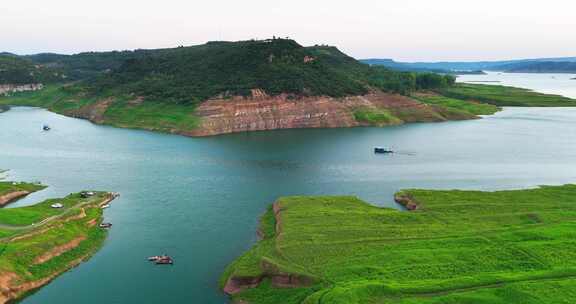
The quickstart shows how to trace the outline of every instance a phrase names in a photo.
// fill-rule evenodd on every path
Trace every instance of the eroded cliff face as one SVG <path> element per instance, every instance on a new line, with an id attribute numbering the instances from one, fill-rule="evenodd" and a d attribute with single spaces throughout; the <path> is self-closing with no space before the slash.
<path id="1" fill-rule="evenodd" d="M 19 85 L 13 84 L 0 84 L 0 96 L 5 95 L 12 93 L 31 91 L 35 91 L 43 89 L 43 84 L 39 83 L 35 83 L 37 84 L 23 84 Z"/>
<path id="2" fill-rule="evenodd" d="M 270 97 L 266 96 L 247 98 L 238 97 L 227 100 L 212 100 L 202 103 L 197 109 L 195 114 L 201 118 L 201 123 L 199 127 L 187 135 L 204 136 L 239 132 L 265 130 L 300 128 L 321 128 L 352 127 L 358 125 L 351 111 L 345 104 L 326 97 L 320 97 L 293 99 L 283 96 Z"/>
<path id="3" fill-rule="evenodd" d="M 201 118 L 200 126 L 194 130 L 184 134 L 191 136 L 206 136 L 230 133 L 266 130 L 304 128 L 335 128 L 365 126 L 370 124 L 359 121 L 355 118 L 354 112 L 359 109 L 386 110 L 398 119 L 393 122 L 383 124 L 396 124 L 408 122 L 420 122 L 443 121 L 452 119 L 433 107 L 404 96 L 375 92 L 367 95 L 342 98 L 320 97 L 309 97 L 295 98 L 287 95 L 269 96 L 255 89 L 251 97 L 236 97 L 229 99 L 215 99 L 204 102 L 197 109 L 195 114 Z"/>
<path id="4" fill-rule="evenodd" d="M 310 128 L 343 128 L 363 126 L 382 126 L 416 122 L 435 122 L 478 118 L 475 116 L 451 112 L 439 106 L 429 105 L 405 96 L 385 93 L 379 91 L 360 96 L 353 96 L 341 98 L 334 98 L 325 96 L 301 97 L 285 94 L 270 96 L 261 90 L 253 89 L 250 97 L 219 97 L 203 102 L 194 111 L 191 107 L 189 113 L 200 120 L 194 120 L 194 125 L 162 125 L 160 112 L 145 112 L 147 119 L 156 115 L 158 121 L 154 125 L 119 123 L 107 114 L 110 107 L 117 104 L 115 98 L 107 98 L 84 105 L 76 109 L 63 111 L 65 115 L 86 119 L 99 124 L 110 124 L 125 127 L 134 127 L 189 136 L 210 136 L 231 133 L 283 129 Z M 145 106 L 146 101 L 139 97 L 120 106 L 129 111 L 144 112 L 139 110 L 139 106 Z M 377 121 L 368 121 L 360 119 L 357 115 L 358 111 L 368 112 L 385 118 Z"/>

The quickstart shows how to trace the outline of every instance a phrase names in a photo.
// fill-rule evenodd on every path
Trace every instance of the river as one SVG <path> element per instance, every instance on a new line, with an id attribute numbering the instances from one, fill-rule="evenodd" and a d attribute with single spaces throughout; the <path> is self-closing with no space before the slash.
<path id="1" fill-rule="evenodd" d="M 20 206 L 86 189 L 117 191 L 122 195 L 105 214 L 106 220 L 114 223 L 104 247 L 89 261 L 64 274 L 23 301 L 28 303 L 226 303 L 228 298 L 218 290 L 217 281 L 225 266 L 254 243 L 258 217 L 277 197 L 288 195 L 354 195 L 380 206 L 397 207 L 392 201 L 393 192 L 403 188 L 455 188 L 487 190 L 532 187 L 543 184 L 562 184 L 576 181 L 576 109 L 507 108 L 502 112 L 479 120 L 439 123 L 426 123 L 384 128 L 293 130 L 228 135 L 206 138 L 194 138 L 93 125 L 87 121 L 60 116 L 42 109 L 21 107 L 0 114 L 0 168 L 9 169 L 8 178 L 12 180 L 41 181 L 50 187 L 11 206 Z M 146 256 L 167 253 L 176 258 L 174 267 L 159 267 L 146 262 Z M 400 152 L 393 155 L 376 155 L 371 152 L 374 146 L 390 147 Z M 45 122 L 53 128 L 50 132 L 42 132 L 41 127 Z"/>

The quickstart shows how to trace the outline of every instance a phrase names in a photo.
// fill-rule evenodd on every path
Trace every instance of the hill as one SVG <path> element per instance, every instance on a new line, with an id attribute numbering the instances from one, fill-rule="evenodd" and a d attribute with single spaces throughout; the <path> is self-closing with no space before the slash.
<path id="1" fill-rule="evenodd" d="M 44 83 L 42 84 L 61 82 L 66 81 L 67 77 L 63 70 L 36 64 L 32 61 L 12 54 L 2 53 L 0 56 L 0 85 L 9 84 L 14 85 L 31 84 Z"/>
<path id="2" fill-rule="evenodd" d="M 576 62 L 549 61 L 545 61 L 541 62 L 537 62 L 517 63 L 500 66 L 498 68 L 506 72 L 511 73 L 576 73 Z"/>
<path id="3" fill-rule="evenodd" d="M 128 60 L 117 69 L 92 81 L 88 84 L 91 91 L 99 93 L 109 91 L 118 94 L 131 94 L 148 97 L 158 100 L 182 103 L 196 103 L 217 96 L 249 96 L 253 89 L 260 89 L 273 96 L 285 93 L 297 96 L 325 96 L 338 97 L 360 95 L 367 93 L 370 86 L 380 87 L 376 81 L 396 72 L 382 70 L 376 71 L 331 47 L 319 47 L 304 48 L 293 40 L 283 39 L 272 39 L 259 41 L 221 42 L 211 42 L 204 45 L 165 50 Z M 404 88 L 397 89 L 411 91 L 418 89 L 416 81 L 411 83 L 407 81 Z M 440 82 L 443 77 L 436 76 Z"/>
<path id="4" fill-rule="evenodd" d="M 576 271 L 574 234 L 576 209 L 576 185 L 568 185 L 525 190 L 488 192 L 409 190 L 398 193 L 396 199 L 411 211 L 403 211 L 374 207 L 354 197 L 286 197 L 278 199 L 261 218 L 259 232 L 261 240 L 229 266 L 221 278 L 221 288 L 238 303 L 266 304 L 375 303 L 569 303 L 574 297 Z"/>
<path id="5" fill-rule="evenodd" d="M 478 104 L 479 99 L 442 98 L 443 90 L 453 89 L 455 77 L 449 75 L 396 71 L 380 66 L 372 66 L 362 63 L 331 46 L 304 47 L 289 38 L 232 42 L 218 41 L 196 46 L 123 52 L 85 53 L 74 55 L 41 54 L 18 59 L 29 62 L 33 60 L 43 67 L 65 70 L 81 79 L 72 83 L 53 84 L 38 92 L 21 93 L 0 99 L 0 104 L 38 106 L 66 115 L 88 119 L 93 122 L 121 127 L 146 129 L 192 136 L 203 136 L 237 132 L 294 128 L 316 128 L 396 125 L 403 123 L 471 119 L 500 110 L 497 106 Z M 573 101 L 565 100 L 566 107 L 574 105 Z M 512 93 L 509 100 L 522 96 Z M 499 94 L 508 94 L 506 89 Z"/>
<path id="6" fill-rule="evenodd" d="M 20 56 L 38 65 L 53 68 L 57 68 L 64 71 L 67 75 L 69 80 L 83 80 L 92 78 L 104 73 L 106 73 L 118 68 L 127 60 L 161 53 L 164 49 L 150 50 L 141 50 L 127 51 L 95 52 L 87 52 L 71 55 L 67 55 L 51 53 L 44 53 L 32 55 Z"/>
<path id="7" fill-rule="evenodd" d="M 576 62 L 576 57 L 562 57 L 558 58 L 547 58 L 525 59 L 514 60 L 494 61 L 480 61 L 458 62 L 397 62 L 390 59 L 367 59 L 361 60 L 362 62 L 373 65 L 380 65 L 399 70 L 417 71 L 422 70 L 454 72 L 456 73 L 464 71 L 480 71 L 484 70 L 491 71 L 505 71 L 512 66 L 544 62 Z"/>

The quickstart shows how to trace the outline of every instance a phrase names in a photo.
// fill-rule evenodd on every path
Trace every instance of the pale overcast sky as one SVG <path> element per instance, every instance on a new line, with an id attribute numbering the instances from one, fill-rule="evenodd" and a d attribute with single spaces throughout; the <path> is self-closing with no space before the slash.
<path id="1" fill-rule="evenodd" d="M 45 52 L 73 53 L 77 52 L 169 47 L 199 44 L 212 40 L 239 40 L 277 36 L 289 36 L 304 45 L 330 44 L 357 58 L 391 58 L 404 61 L 445 60 L 486 60 L 541 57 L 576 56 L 576 1 L 490 0 L 475 1 L 463 0 L 357 0 L 353 1 L 295 0 L 284 1 L 260 0 L 191 0 L 187 1 L 167 0 L 156 1 L 138 0 L 20 0 L 16 1 L 0 0 L 0 50 L 22 54 Z"/>

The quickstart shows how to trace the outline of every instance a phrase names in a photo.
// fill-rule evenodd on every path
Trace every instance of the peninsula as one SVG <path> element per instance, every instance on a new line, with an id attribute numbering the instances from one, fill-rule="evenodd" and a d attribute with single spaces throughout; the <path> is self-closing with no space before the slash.
<path id="1" fill-rule="evenodd" d="M 30 206 L 6 209 L 0 209 L 0 303 L 4 303 L 19 299 L 25 296 L 30 292 L 47 284 L 56 277 L 66 271 L 78 265 L 96 252 L 102 245 L 107 233 L 105 229 L 98 227 L 103 218 L 102 205 L 107 204 L 115 198 L 115 194 L 103 192 L 84 192 L 71 194 L 64 198 L 52 199 Z M 0 193 L 1 197 L 14 199 L 28 193 L 40 190 L 45 186 L 24 183 L 0 182 Z"/>
<path id="2" fill-rule="evenodd" d="M 396 194 L 396 201 L 406 207 L 407 211 L 374 207 L 354 197 L 286 197 L 278 199 L 261 218 L 259 231 L 260 241 L 228 267 L 221 280 L 221 287 L 237 303 L 261 304 L 266 303 L 476 303 L 558 303 L 569 302 L 576 287 L 576 264 L 574 257 L 576 245 L 572 242 L 576 207 L 576 185 L 539 187 L 535 189 L 490 192 L 470 191 L 406 190 Z"/>
<path id="3" fill-rule="evenodd" d="M 530 106 L 576 106 L 576 101 L 568 98 L 534 93 L 503 87 L 491 87 L 454 84 L 454 76 L 431 73 L 401 72 L 362 63 L 331 46 L 304 47 L 289 38 L 232 42 L 212 42 L 197 46 L 127 52 L 85 53 L 74 55 L 38 55 L 10 58 L 14 61 L 23 61 L 49 69 L 55 69 L 53 74 L 61 75 L 57 79 L 43 77 L 29 78 L 3 77 L 14 86 L 27 84 L 30 89 L 8 92 L 0 100 L 0 104 L 38 106 L 69 116 L 88 119 L 95 123 L 130 128 L 137 128 L 193 136 L 205 136 L 250 131 L 295 128 L 323 128 L 394 125 L 413 122 L 437 122 L 451 120 L 473 119 L 497 112 L 500 106 L 526 105 L 524 97 L 532 94 Z M 14 66 L 28 72 L 27 65 L 22 63 Z M 42 84 L 41 89 L 31 84 Z"/>

